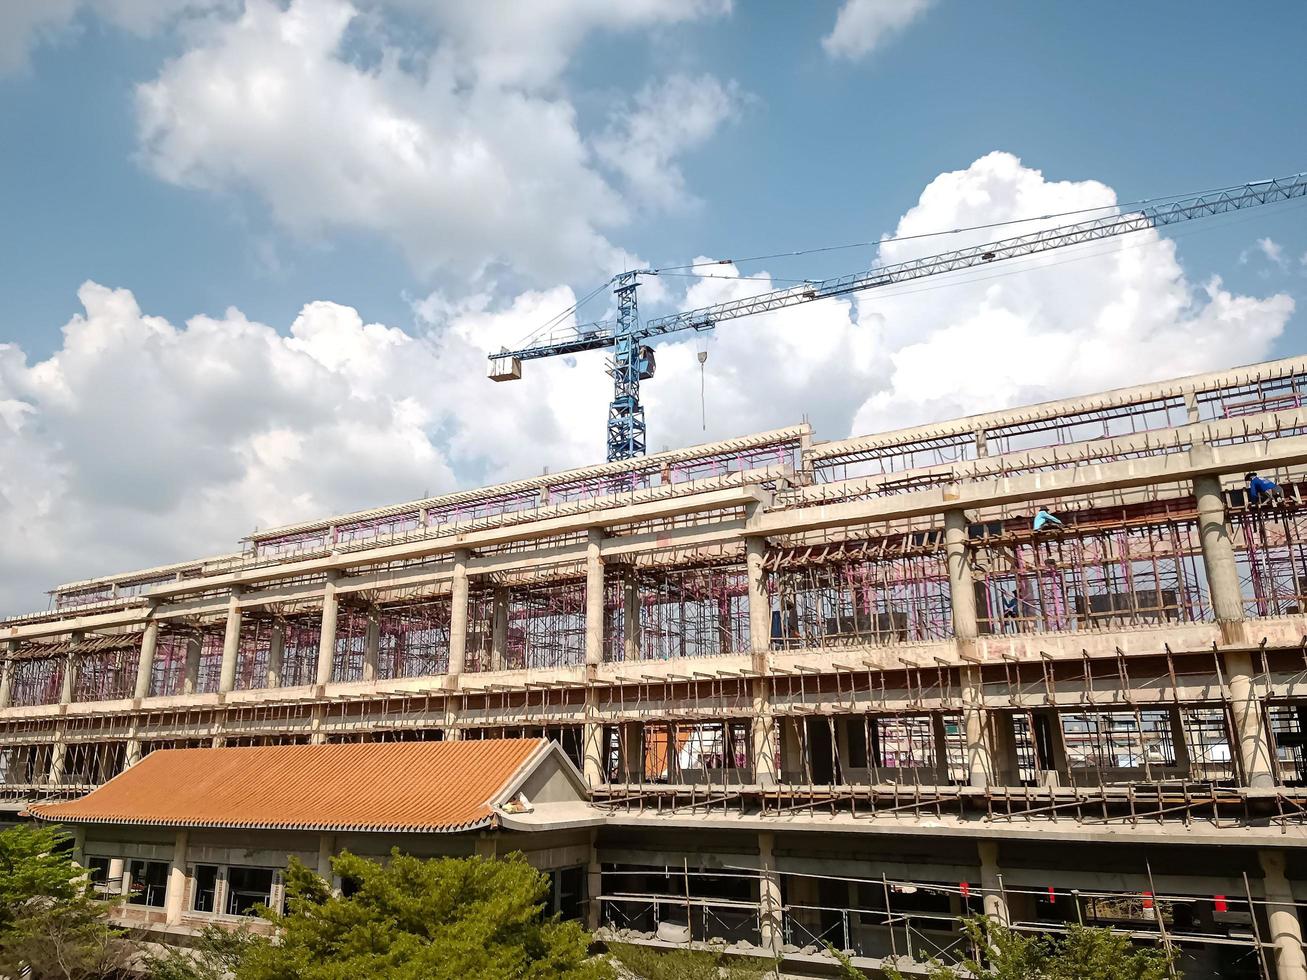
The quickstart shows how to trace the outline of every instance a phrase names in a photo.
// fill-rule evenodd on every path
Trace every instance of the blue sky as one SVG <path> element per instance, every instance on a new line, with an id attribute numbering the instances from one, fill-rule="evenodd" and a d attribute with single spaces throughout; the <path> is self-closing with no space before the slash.
<path id="1" fill-rule="evenodd" d="M 492 386 L 481 377 L 484 350 L 514 341 L 626 263 L 676 264 L 829 245 L 1091 205 L 1201 189 L 1306 170 L 1307 5 L 1266 3 L 1251 27 L 1219 3 L 1008 4 L 925 0 L 835 0 L 803 4 L 739 0 L 558 0 L 525 8 L 506 0 L 295 0 L 21 0 L 0 10 L 0 310 L 0 448 L 13 464 L 0 473 L 0 606 L 30 607 L 53 582 L 227 549 L 248 529 L 601 458 L 605 382 L 597 358 L 531 367 L 521 386 Z M 648 395 L 655 448 L 812 418 L 823 438 L 1303 351 L 1307 240 L 1304 208 L 1292 204 L 1186 226 L 1167 243 L 1156 236 L 1066 264 L 1036 263 L 996 281 L 806 309 L 668 346 Z M 865 248 L 739 265 L 739 274 L 813 278 L 865 269 L 878 255 Z M 644 292 L 646 312 L 713 300 L 767 283 L 667 279 Z M 709 344 L 707 428 L 700 424 L 695 345 Z"/>

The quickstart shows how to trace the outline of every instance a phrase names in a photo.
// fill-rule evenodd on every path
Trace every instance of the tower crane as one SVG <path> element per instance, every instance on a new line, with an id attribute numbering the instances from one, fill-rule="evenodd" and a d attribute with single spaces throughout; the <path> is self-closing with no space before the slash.
<path id="1" fill-rule="evenodd" d="M 552 334 L 514 350 L 505 349 L 489 354 L 492 381 L 520 380 L 523 361 L 612 348 L 607 368 L 615 386 L 607 417 L 607 460 L 626 460 L 646 453 L 646 425 L 639 384 L 655 375 L 655 353 L 649 341 L 685 331 L 707 331 L 724 321 L 1027 256 L 1071 246 L 1307 196 L 1307 174 L 1253 182 L 1070 223 L 898 263 L 878 266 L 863 272 L 811 282 L 641 321 L 638 312 L 637 289 L 640 278 L 659 274 L 657 269 L 639 269 L 616 274 L 609 282 L 616 296 L 615 318 L 566 328 L 562 334 Z"/>

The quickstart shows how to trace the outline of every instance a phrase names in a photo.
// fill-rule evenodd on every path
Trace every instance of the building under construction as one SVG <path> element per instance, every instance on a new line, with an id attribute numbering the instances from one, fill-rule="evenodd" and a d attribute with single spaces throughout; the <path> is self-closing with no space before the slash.
<path id="1" fill-rule="evenodd" d="M 869 968 L 967 953 L 955 916 L 981 910 L 1023 929 L 1055 933 L 1081 921 L 1175 948 L 1185 975 L 1307 980 L 1296 890 L 1307 885 L 1307 357 L 839 441 L 818 442 L 806 425 L 256 533 L 229 555 L 61 586 L 48 611 L 0 621 L 0 793 L 8 815 L 80 798 L 159 749 L 521 739 L 556 742 L 557 788 L 504 804 L 473 832 L 467 853 L 521 849 L 556 878 L 557 907 L 637 942 L 712 940 L 784 953 L 789 971 L 819 970 L 827 942 Z M 324 834 L 312 846 L 286 842 L 257 821 L 178 831 L 162 819 L 109 834 L 78 830 L 83 857 L 162 929 L 241 912 L 300 848 L 325 856 L 349 842 Z M 1247 472 L 1278 483 L 1284 499 L 1248 500 Z M 1063 522 L 1034 531 L 1031 518 L 1042 504 Z M 378 770 L 378 779 L 418 779 L 405 768 Z"/>

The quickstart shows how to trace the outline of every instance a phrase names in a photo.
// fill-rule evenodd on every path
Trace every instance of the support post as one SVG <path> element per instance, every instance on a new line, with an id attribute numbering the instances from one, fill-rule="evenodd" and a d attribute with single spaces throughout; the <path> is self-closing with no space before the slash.
<path id="1" fill-rule="evenodd" d="M 586 611 L 585 662 L 587 666 L 597 666 L 602 662 L 604 638 L 604 566 L 601 554 L 603 529 L 589 528 L 587 535 L 586 568 Z"/>
<path id="2" fill-rule="evenodd" d="M 934 711 L 931 716 L 935 771 L 935 777 L 937 785 L 942 786 L 950 785 L 952 781 L 949 762 L 947 729 L 942 711 Z M 872 761 L 871 757 L 872 747 L 869 743 L 867 747 L 868 764 L 869 774 L 872 770 Z"/>
<path id="3" fill-rule="evenodd" d="M 998 861 L 998 842 L 993 840 L 978 840 L 978 850 L 980 859 L 981 881 L 984 914 L 1005 927 L 1010 924 L 1010 913 L 1006 897 L 1003 892 Z"/>
<path id="4" fill-rule="evenodd" d="M 1274 946 L 1275 972 L 1278 980 L 1307 980 L 1307 959 L 1304 955 L 1302 931 L 1292 887 L 1285 874 L 1285 851 L 1263 850 L 1258 853 L 1263 872 L 1263 886 L 1271 941 Z"/>
<path id="5" fill-rule="evenodd" d="M 73 702 L 77 669 L 77 650 L 83 638 L 83 634 L 79 632 L 73 632 L 70 638 L 70 649 L 65 658 L 63 674 L 61 680 L 60 704 L 67 705 Z"/>
<path id="6" fill-rule="evenodd" d="M 270 632 L 270 640 L 265 683 L 266 688 L 275 688 L 280 686 L 285 646 L 285 624 L 280 618 L 273 622 Z"/>
<path id="7" fill-rule="evenodd" d="M 16 641 L 8 641 L 5 645 L 5 657 L 0 667 L 0 709 L 9 707 L 12 699 L 13 657 L 17 651 L 18 645 Z"/>
<path id="8" fill-rule="evenodd" d="M 958 508 L 944 512 L 946 557 L 950 587 L 950 602 L 954 634 L 960 645 L 967 644 L 964 653 L 970 653 L 970 648 L 979 634 L 975 592 L 967 550 L 967 522 L 964 512 Z"/>
<path id="9" fill-rule="evenodd" d="M 777 870 L 774 854 L 774 832 L 763 831 L 758 834 L 759 860 L 759 918 L 761 946 L 775 954 L 780 952 L 783 935 L 783 909 L 780 876 Z"/>
<path id="10" fill-rule="evenodd" d="M 638 587 L 638 580 L 633 567 L 627 573 L 623 583 L 623 621 L 624 625 L 623 642 L 623 658 L 625 662 L 632 662 L 640 659 L 641 644 L 641 624 L 640 620 L 641 606 Z"/>
<path id="11" fill-rule="evenodd" d="M 451 595 L 450 642 L 449 661 L 447 675 L 452 678 L 458 678 L 464 670 L 466 658 L 468 625 L 469 584 L 468 573 L 468 565 L 472 553 L 466 549 L 457 549 L 453 556 L 453 571 Z"/>
<path id="12" fill-rule="evenodd" d="M 962 671 L 962 697 L 968 780 L 973 788 L 984 788 L 990 785 L 994 771 L 993 759 L 987 730 L 987 720 L 983 699 L 983 679 L 979 666 L 963 666 Z"/>
<path id="13" fill-rule="evenodd" d="M 777 742 L 775 720 L 770 699 L 770 681 L 764 677 L 752 678 L 753 694 L 752 701 L 751 740 L 755 782 L 762 787 L 774 787 L 778 782 L 777 763 Z"/>
<path id="14" fill-rule="evenodd" d="M 583 730 L 583 772 L 587 785 L 592 791 L 605 782 L 604 761 L 604 726 L 599 717 L 599 693 L 597 688 L 592 685 L 586 687 Z"/>
<path id="15" fill-rule="evenodd" d="M 589 836 L 589 855 L 587 863 L 587 888 L 586 929 L 593 934 L 601 924 L 602 866 L 599 860 L 597 848 L 598 828 L 591 828 Z"/>
<path id="16" fill-rule="evenodd" d="M 771 641 L 771 611 L 770 598 L 766 588 L 765 571 L 766 538 L 753 536 L 745 538 L 746 552 L 746 567 L 748 594 L 750 639 L 754 671 L 766 673 Z"/>
<path id="17" fill-rule="evenodd" d="M 233 589 L 229 595 L 220 676 L 219 693 L 231 692 L 235 687 L 236 672 L 242 622 L 242 615 L 239 603 L 239 590 Z"/>
<path id="18" fill-rule="evenodd" d="M 150 619 L 146 624 L 142 639 L 141 649 L 134 688 L 134 699 L 144 699 L 150 696 L 154 662 L 157 648 L 159 625 L 157 620 Z"/>
<path id="19" fill-rule="evenodd" d="M 320 833 L 319 838 L 317 873 L 327 884 L 329 888 L 333 887 L 333 873 L 331 861 L 335 851 L 335 835 L 327 833 Z"/>
<path id="20" fill-rule="evenodd" d="M 172 925 L 180 922 L 185 904 L 185 895 L 187 884 L 186 864 L 188 845 L 188 831 L 184 829 L 176 831 L 173 856 L 170 864 L 165 896 L 165 905 L 166 923 Z"/>
<path id="21" fill-rule="evenodd" d="M 1224 498 L 1219 477 L 1203 476 L 1192 480 L 1197 506 L 1201 544 L 1212 606 L 1224 644 L 1243 644 L 1243 610 L 1237 563 L 1225 516 Z M 1245 780 L 1250 788 L 1270 788 L 1276 784 L 1274 754 L 1260 699 L 1257 693 L 1251 653 L 1230 649 L 1222 654 L 1233 723 Z"/>
<path id="22" fill-rule="evenodd" d="M 184 694 L 196 694 L 199 682 L 199 672 L 202 649 L 202 642 L 200 637 L 195 634 L 187 638 L 182 689 Z"/>
<path id="23" fill-rule="evenodd" d="M 509 621 L 510 592 L 508 588 L 500 586 L 494 589 L 492 601 L 492 638 L 490 656 L 490 671 L 503 671 L 507 652 Z"/>
<path id="24" fill-rule="evenodd" d="M 362 677 L 364 681 L 372 682 L 377 679 L 381 628 L 380 615 L 379 610 L 373 607 L 368 612 L 365 640 L 365 645 Z"/>
<path id="25" fill-rule="evenodd" d="M 324 585 L 320 640 L 317 665 L 316 684 L 321 687 L 330 683 L 332 679 L 335 652 L 338 615 L 338 601 L 336 588 L 339 572 L 328 572 Z"/>

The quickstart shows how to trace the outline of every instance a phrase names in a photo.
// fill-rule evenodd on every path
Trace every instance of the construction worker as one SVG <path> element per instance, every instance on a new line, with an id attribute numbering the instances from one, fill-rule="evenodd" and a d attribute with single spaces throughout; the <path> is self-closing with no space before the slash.
<path id="1" fill-rule="evenodd" d="M 1032 530 L 1038 532 L 1046 528 L 1064 528 L 1063 522 L 1048 511 L 1046 507 L 1041 506 L 1034 517 Z"/>
<path id="2" fill-rule="evenodd" d="M 1007 632 L 1007 626 L 1010 622 L 1014 633 L 1019 631 L 1019 602 L 1015 593 L 1004 591 L 1002 601 L 1002 613 L 1004 624 L 1004 632 Z"/>
<path id="3" fill-rule="evenodd" d="M 1273 481 L 1260 477 L 1255 471 L 1244 474 L 1248 485 L 1248 493 L 1249 503 L 1255 506 L 1265 506 L 1268 502 L 1283 501 L 1283 491 Z"/>

